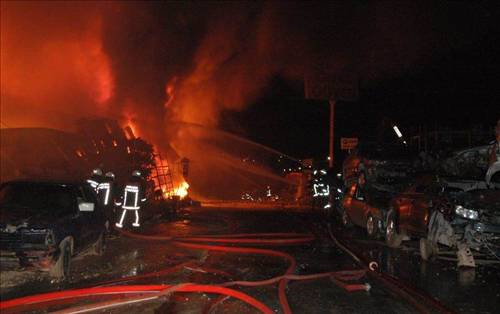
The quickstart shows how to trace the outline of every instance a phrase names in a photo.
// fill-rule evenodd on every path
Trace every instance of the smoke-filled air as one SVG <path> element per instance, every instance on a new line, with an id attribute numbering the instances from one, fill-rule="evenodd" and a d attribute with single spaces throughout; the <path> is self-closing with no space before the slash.
<path id="1" fill-rule="evenodd" d="M 1 9 L 1 128 L 40 126 L 73 131 L 77 119 L 84 117 L 104 117 L 117 120 L 123 126 L 130 126 L 138 136 L 151 143 L 165 155 L 171 146 L 176 156 L 166 156 L 173 165 L 183 156 L 191 160 L 190 184 L 193 192 L 201 197 L 220 197 L 214 191 L 222 191 L 236 197 L 243 190 L 286 184 L 285 180 L 260 161 L 275 159 L 279 154 L 263 147 L 221 132 L 219 123 L 221 111 L 242 111 L 256 101 L 275 75 L 301 81 L 307 69 L 320 65 L 334 72 L 346 68 L 355 69 L 365 82 L 401 71 L 423 56 L 429 47 L 416 47 L 413 39 L 405 36 L 404 30 L 418 33 L 427 38 L 430 46 L 439 45 L 439 38 L 424 21 L 407 19 L 414 7 L 403 8 L 388 21 L 385 6 L 376 4 L 361 4 L 344 7 L 332 3 L 327 9 L 315 3 L 221 2 L 26 2 L 2 1 Z M 358 21 L 368 19 L 372 22 L 370 30 L 363 33 Z M 367 6 L 377 6 L 381 14 L 373 17 L 367 15 Z M 386 42 L 375 42 L 371 39 L 380 33 L 385 33 Z M 406 24 L 406 28 L 392 27 L 398 23 Z M 374 48 L 368 52 L 361 48 L 369 45 Z M 397 52 L 386 53 L 388 46 Z M 260 160 L 250 165 L 247 160 Z M 344 16 L 352 17 L 348 23 Z"/>

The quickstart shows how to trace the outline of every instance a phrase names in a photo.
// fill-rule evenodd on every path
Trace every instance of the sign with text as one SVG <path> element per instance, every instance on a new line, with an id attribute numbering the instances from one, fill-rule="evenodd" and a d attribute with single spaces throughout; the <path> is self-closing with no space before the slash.
<path id="1" fill-rule="evenodd" d="M 341 138 L 341 150 L 347 150 L 354 149 L 358 144 L 358 138 Z"/>
<path id="2" fill-rule="evenodd" d="M 342 71 L 339 73 L 330 73 L 324 69 L 314 68 L 306 74 L 304 81 L 305 99 L 322 100 L 353 101 L 357 101 L 359 97 L 358 80 L 356 72 Z"/>

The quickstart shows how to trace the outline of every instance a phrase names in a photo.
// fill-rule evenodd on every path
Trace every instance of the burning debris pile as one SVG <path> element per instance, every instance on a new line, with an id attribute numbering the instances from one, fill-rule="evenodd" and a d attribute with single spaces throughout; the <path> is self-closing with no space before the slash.
<path id="1" fill-rule="evenodd" d="M 28 3 L 2 2 L 1 110 L 2 128 L 44 127 L 78 133 L 92 140 L 68 134 L 67 147 L 55 146 L 63 161 L 54 164 L 72 163 L 75 154 L 82 169 L 90 169 L 102 160 L 106 167 L 111 164 L 119 177 L 129 164 L 146 163 L 145 173 L 155 177 L 162 176 L 167 168 L 172 174 L 172 184 L 161 179 L 154 181 L 164 195 L 185 195 L 188 186 L 180 172 L 179 155 L 191 160 L 190 191 L 202 198 L 240 198 L 242 191 L 263 190 L 270 184 L 275 192 L 290 183 L 261 163 L 257 166 L 240 162 L 245 158 L 256 159 L 265 149 L 257 152 L 255 144 L 247 143 L 250 148 L 246 148 L 242 141 L 220 134 L 213 136 L 222 110 L 241 110 L 255 99 L 270 77 L 284 69 L 285 58 L 275 58 L 275 53 L 290 55 L 287 46 L 276 46 L 275 38 L 283 21 L 274 19 L 280 11 L 274 6 L 248 3 L 244 7 L 229 4 L 223 11 L 214 6 L 199 10 L 204 4 L 184 4 L 168 3 L 169 25 L 157 24 L 156 7 L 146 4 L 92 2 L 69 5 L 58 3 Z M 105 117 L 127 127 L 124 134 L 112 139 L 108 130 L 96 125 L 79 126 L 75 122 L 83 117 L 95 120 Z M 227 18 L 241 26 L 227 29 Z M 127 154 L 122 164 L 116 159 L 117 154 Z M 196 11 L 206 11 L 202 17 L 192 14 Z M 131 133 L 148 142 L 130 138 Z M 203 125 L 206 129 L 194 127 L 189 123 Z M 44 137 L 39 143 L 48 143 L 49 139 Z M 165 42 L 161 49 L 154 43 Z M 103 157 L 104 150 L 113 152 Z M 148 35 L 153 37 L 142 36 L 147 28 Z M 5 159 L 14 160 L 14 155 Z M 103 137 L 95 136 L 98 131 Z"/>
<path id="2" fill-rule="evenodd" d="M 136 137 L 130 127 L 121 128 L 116 121 L 108 119 L 81 119 L 78 124 L 78 133 L 70 133 L 52 129 L 32 128 L 3 129 L 0 133 L 1 139 L 1 166 L 0 181 L 6 181 L 16 179 L 31 179 L 36 178 L 50 180 L 66 180 L 73 181 L 84 180 L 93 168 L 100 167 L 115 174 L 119 182 L 127 179 L 133 170 L 138 169 L 150 180 L 150 190 L 158 189 L 162 190 L 162 197 L 167 198 L 176 195 L 182 198 L 186 196 L 189 185 L 183 179 L 181 175 L 172 172 L 169 166 L 169 162 L 156 151 L 153 146 L 140 138 Z"/>

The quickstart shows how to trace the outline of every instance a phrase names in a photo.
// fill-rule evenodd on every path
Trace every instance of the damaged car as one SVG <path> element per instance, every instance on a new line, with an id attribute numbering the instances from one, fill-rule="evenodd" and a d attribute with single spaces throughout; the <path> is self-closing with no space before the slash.
<path id="1" fill-rule="evenodd" d="M 457 180 L 453 178 L 440 178 L 436 176 L 424 176 L 406 191 L 392 200 L 386 223 L 386 244 L 391 247 L 398 247 L 404 239 L 416 238 L 420 240 L 420 252 L 422 259 L 427 260 L 439 252 L 438 244 L 457 249 L 458 266 L 475 266 L 473 251 L 495 257 L 499 260 L 500 218 L 500 190 L 494 189 L 490 183 L 484 181 L 475 183 L 471 180 Z"/>
<path id="2" fill-rule="evenodd" d="M 346 227 L 353 225 L 360 227 L 365 228 L 367 235 L 372 238 L 377 238 L 381 236 L 386 227 L 386 223 L 389 212 L 389 205 L 391 200 L 398 194 L 398 190 L 394 189 L 390 190 L 377 189 L 368 184 L 355 183 L 350 186 L 343 197 L 340 208 L 339 208 L 342 225 Z M 396 187 L 402 188 L 403 184 Z"/>
<path id="3" fill-rule="evenodd" d="M 438 243 L 457 249 L 458 266 L 464 266 L 475 267 L 474 252 L 494 257 L 500 261 L 500 190 L 492 189 L 485 189 L 472 191 L 456 193 L 449 203 L 434 211 L 429 220 L 428 233 L 426 238 L 421 239 L 421 248 L 422 256 L 425 260 L 436 253 Z"/>
<path id="4" fill-rule="evenodd" d="M 365 228 L 369 237 L 376 238 L 384 232 L 391 199 L 398 195 L 408 187 L 414 180 L 416 169 L 409 150 L 400 145 L 386 145 L 364 144 L 350 154 L 343 164 L 343 178 L 347 188 L 339 209 L 342 223 L 345 226 L 354 225 Z"/>
<path id="5" fill-rule="evenodd" d="M 441 172 L 449 176 L 460 178 L 465 178 L 483 181 L 485 172 L 489 169 L 488 156 L 491 146 L 489 145 L 484 145 L 453 152 L 450 156 L 441 161 L 439 169 Z M 500 160 L 500 155 L 497 155 L 497 159 Z"/>
<path id="6" fill-rule="evenodd" d="M 0 262 L 3 269 L 36 269 L 49 272 L 52 277 L 61 278 L 67 278 L 70 272 L 71 258 L 79 253 L 89 249 L 94 253 L 99 255 L 103 253 L 107 221 L 101 207 L 99 206 L 95 195 L 87 184 L 79 183 L 64 183 L 29 181 L 13 181 L 4 183 L 0 187 Z"/>
<path id="7" fill-rule="evenodd" d="M 345 160 L 343 164 L 343 176 L 345 186 L 350 186 L 356 182 L 362 181 L 361 183 L 367 182 L 376 188 L 383 190 L 392 191 L 394 186 L 402 182 L 406 183 L 409 177 L 414 177 L 417 170 L 415 166 L 415 152 L 412 152 L 402 145 L 380 145 L 372 143 L 366 143 L 353 150 Z"/>

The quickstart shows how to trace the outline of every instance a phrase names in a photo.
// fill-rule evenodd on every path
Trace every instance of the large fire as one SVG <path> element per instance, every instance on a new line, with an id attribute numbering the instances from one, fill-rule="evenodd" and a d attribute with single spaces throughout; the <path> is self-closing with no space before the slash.
<path id="1" fill-rule="evenodd" d="M 185 181 L 184 181 L 173 191 L 175 191 L 175 195 L 181 197 L 179 198 L 184 199 L 188 194 L 189 184 Z"/>

